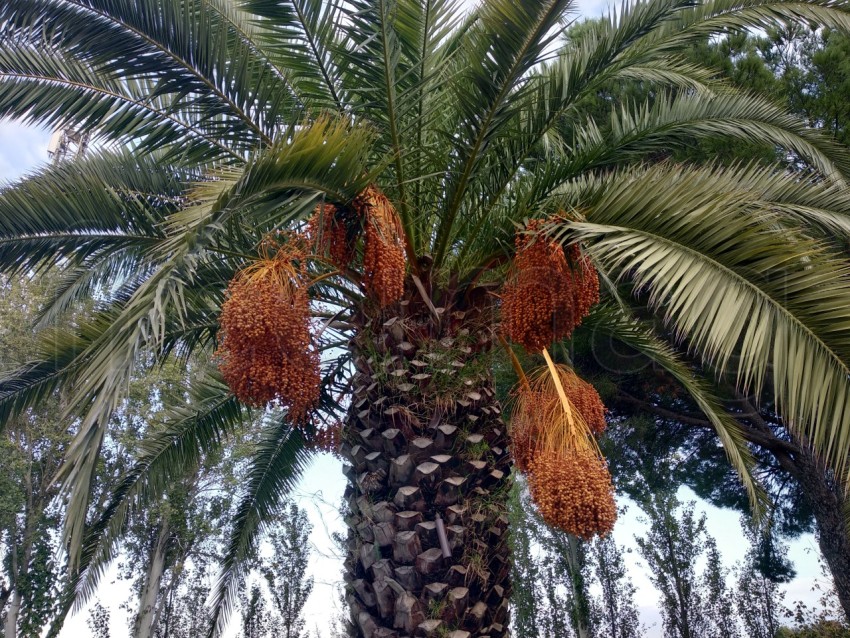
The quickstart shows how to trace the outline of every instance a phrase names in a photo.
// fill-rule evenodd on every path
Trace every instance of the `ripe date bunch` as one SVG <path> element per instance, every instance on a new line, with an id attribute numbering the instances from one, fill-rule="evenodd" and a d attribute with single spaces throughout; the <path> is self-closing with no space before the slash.
<path id="1" fill-rule="evenodd" d="M 317 254 L 322 255 L 326 254 L 331 264 L 340 269 L 348 268 L 352 263 L 355 257 L 355 244 L 361 232 L 361 223 L 356 212 L 349 208 L 326 203 L 317 207 L 314 214 L 309 223 L 308 233 L 316 247 Z"/>
<path id="2" fill-rule="evenodd" d="M 275 400 L 287 408 L 293 421 L 303 420 L 318 402 L 320 381 L 319 355 L 313 345 L 310 328 L 310 313 L 306 274 L 302 266 L 283 265 L 277 268 L 275 262 L 261 261 L 257 265 L 238 274 L 230 283 L 220 317 L 221 339 L 217 355 L 224 380 L 238 399 L 247 405 L 262 408 Z"/>
<path id="3" fill-rule="evenodd" d="M 569 337 L 593 305 L 599 301 L 599 286 L 598 275 L 589 260 L 581 254 L 578 246 L 572 245 L 565 249 L 541 233 L 546 220 L 533 220 L 527 224 L 525 232 L 518 233 L 515 241 L 516 251 L 510 272 L 502 294 L 502 328 L 512 341 L 519 343 L 530 352 L 539 352 L 554 342 Z"/>
<path id="4" fill-rule="evenodd" d="M 398 215 L 391 203 L 382 192 L 371 185 L 352 202 L 353 208 L 359 211 L 365 225 L 365 235 L 363 261 L 363 281 L 369 296 L 376 300 L 382 309 L 400 300 L 403 294 L 406 264 L 403 242 L 403 232 Z"/>
<path id="5" fill-rule="evenodd" d="M 376 301 L 380 308 L 387 308 L 403 296 L 406 270 L 406 258 L 403 241 L 404 234 L 398 214 L 389 199 L 374 185 L 370 185 L 349 204 L 344 206 L 326 204 L 318 206 L 308 228 L 309 235 L 313 240 L 317 255 L 326 255 L 332 264 L 342 270 L 352 268 L 356 271 L 357 242 L 363 235 L 362 254 L 362 283 L 369 297 Z"/>
<path id="6" fill-rule="evenodd" d="M 552 452 L 539 454 L 530 463 L 529 486 L 532 497 L 545 521 L 550 525 L 583 539 L 588 540 L 595 535 L 606 536 L 613 528 L 617 515 L 611 478 L 604 460 L 593 449 L 582 449 L 563 455 Z"/>
<path id="7" fill-rule="evenodd" d="M 612 529 L 617 514 L 611 477 L 594 438 L 605 426 L 605 407 L 593 386 L 579 377 L 571 367 L 556 364 L 540 368 L 524 379 L 517 391 L 510 422 L 511 452 L 517 469 L 527 475 L 532 499 L 548 524 L 574 535 L 587 539 L 596 534 L 604 536 Z"/>

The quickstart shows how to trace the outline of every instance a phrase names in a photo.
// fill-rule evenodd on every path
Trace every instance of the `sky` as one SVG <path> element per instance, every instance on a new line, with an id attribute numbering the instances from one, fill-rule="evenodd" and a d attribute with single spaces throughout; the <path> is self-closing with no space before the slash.
<path id="1" fill-rule="evenodd" d="M 306 473 L 296 493 L 300 505 L 307 510 L 314 530 L 311 540 L 314 549 L 309 569 L 315 580 L 314 591 L 305 608 L 308 629 L 326 627 L 330 617 L 340 613 L 337 588 L 341 578 L 341 558 L 335 555 L 331 534 L 345 530 L 337 510 L 345 484 L 339 463 L 325 454 L 316 460 Z M 642 535 L 646 529 L 637 506 L 622 502 L 628 508 L 615 527 L 614 538 L 627 549 L 625 558 L 636 589 L 636 602 L 640 609 L 642 623 L 648 627 L 647 638 L 661 636 L 661 623 L 657 608 L 658 594 L 650 582 L 648 570 L 638 555 L 634 535 Z M 0 120 L 0 185 L 24 175 L 46 162 L 50 131 L 27 126 L 19 122 Z M 817 597 L 810 591 L 819 574 L 817 546 L 812 535 L 807 534 L 792 542 L 790 556 L 797 570 L 797 577 L 786 586 L 786 601 L 802 600 L 812 605 Z M 716 539 L 727 567 L 743 559 L 746 549 L 737 513 L 718 509 L 698 500 L 697 510 L 707 512 L 708 531 Z M 128 635 L 124 612 L 117 607 L 130 596 L 130 584 L 117 578 L 117 570 L 112 569 L 106 575 L 98 595 L 102 603 L 112 609 L 112 637 L 121 638 Z M 87 609 L 83 610 L 68 620 L 59 638 L 78 638 L 89 634 L 86 623 Z M 580 16 L 598 16 L 607 4 L 605 0 L 581 0 L 578 4 Z M 684 489 L 679 498 L 690 500 L 695 497 Z M 229 634 L 233 635 L 235 629 L 233 625 Z"/>

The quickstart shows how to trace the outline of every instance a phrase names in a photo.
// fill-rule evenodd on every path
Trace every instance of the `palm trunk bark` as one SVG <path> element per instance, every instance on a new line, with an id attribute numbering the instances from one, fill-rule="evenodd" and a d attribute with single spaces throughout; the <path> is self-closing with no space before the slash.
<path id="1" fill-rule="evenodd" d="M 349 549 L 346 564 L 346 596 L 351 608 L 354 633 L 359 638 L 444 637 L 456 638 L 507 637 L 510 584 L 510 559 L 507 538 L 507 499 L 510 485 L 507 435 L 487 362 L 493 343 L 492 321 L 486 309 L 457 303 L 437 308 L 414 289 L 393 313 L 363 319 L 354 344 L 356 374 L 343 451 L 348 460 Z"/>
<path id="2" fill-rule="evenodd" d="M 800 445 L 799 451 L 795 458 L 796 474 L 807 502 L 812 509 L 815 518 L 818 544 L 834 581 L 835 589 L 846 618 L 850 621 L 850 536 L 844 518 L 844 513 L 846 506 L 846 496 L 839 485 L 829 477 L 828 472 L 805 445 Z"/>

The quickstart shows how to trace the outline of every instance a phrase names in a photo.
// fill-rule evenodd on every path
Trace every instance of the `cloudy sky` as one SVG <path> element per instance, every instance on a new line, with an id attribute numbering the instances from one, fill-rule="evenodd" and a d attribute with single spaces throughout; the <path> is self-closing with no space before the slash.
<path id="1" fill-rule="evenodd" d="M 311 567 L 317 585 L 306 609 L 309 627 L 326 627 L 329 616 L 329 601 L 337 601 L 332 587 L 339 582 L 341 563 L 333 554 L 330 534 L 343 528 L 335 507 L 341 500 L 344 483 L 337 462 L 325 457 L 316 462 L 304 478 L 299 493 L 301 504 L 309 511 L 314 527 L 314 556 Z M 0 120 L 0 183 L 11 181 L 33 170 L 46 161 L 49 131 L 26 126 L 18 122 Z M 634 535 L 643 533 L 645 527 L 639 520 L 637 507 L 630 507 L 627 513 L 618 523 L 615 533 L 616 540 L 631 550 L 626 556 L 631 575 L 637 587 L 637 602 L 641 609 L 642 621 L 652 628 L 647 636 L 660 636 L 660 620 L 656 609 L 657 593 L 650 583 L 645 565 L 637 556 Z M 719 510 L 701 503 L 698 509 L 708 512 L 708 530 L 717 540 L 728 567 L 741 560 L 746 550 L 737 514 Z M 810 589 L 818 573 L 816 544 L 810 534 L 793 542 L 791 555 L 798 571 L 798 577 L 787 586 L 787 600 L 815 601 Z M 113 637 L 120 638 L 128 635 L 123 613 L 117 608 L 129 595 L 129 584 L 117 581 L 114 570 L 105 578 L 101 593 L 102 601 L 113 609 Z M 89 634 L 84 620 L 87 615 L 85 610 L 67 623 L 61 638 L 73 638 Z M 583 15 L 598 15 L 607 4 L 604 0 L 584 0 L 578 4 Z M 686 491 L 682 496 L 690 498 Z"/>

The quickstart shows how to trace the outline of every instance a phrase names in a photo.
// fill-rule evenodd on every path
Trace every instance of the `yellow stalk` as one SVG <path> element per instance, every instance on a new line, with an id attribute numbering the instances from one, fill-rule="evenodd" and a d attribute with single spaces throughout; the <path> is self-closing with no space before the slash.
<path id="1" fill-rule="evenodd" d="M 501 334 L 498 337 L 501 344 L 504 348 L 508 355 L 512 365 L 524 390 L 530 390 L 530 385 L 528 380 L 517 357 L 510 346 Z"/>
<path id="2" fill-rule="evenodd" d="M 560 380 L 560 375 L 546 348 L 544 348 L 542 353 L 546 362 L 553 380 L 564 410 L 567 416 L 570 426 L 574 428 L 575 424 L 573 416 L 572 408 Z"/>

